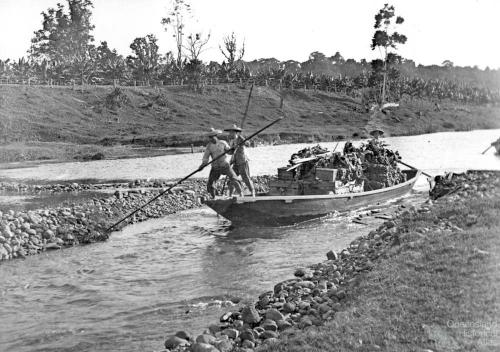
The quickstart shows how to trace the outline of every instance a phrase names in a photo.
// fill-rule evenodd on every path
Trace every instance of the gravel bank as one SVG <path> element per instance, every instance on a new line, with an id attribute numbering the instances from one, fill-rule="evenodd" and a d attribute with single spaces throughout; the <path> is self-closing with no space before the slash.
<path id="1" fill-rule="evenodd" d="M 175 184 L 175 181 L 155 180 L 137 180 L 129 183 L 99 184 L 86 184 L 82 183 L 60 184 L 34 185 L 19 183 L 0 183 L 0 191 L 15 192 L 22 194 L 35 194 L 43 192 L 50 192 L 54 194 L 65 192 L 80 192 L 100 190 L 104 191 L 101 197 L 96 197 L 78 202 L 56 207 L 48 207 L 27 211 L 17 211 L 11 210 L 0 212 L 0 261 L 33 255 L 43 251 L 59 249 L 66 247 L 106 240 L 109 235 L 105 229 L 155 196 L 160 192 Z M 128 224 L 144 221 L 151 218 L 157 218 L 180 211 L 200 206 L 199 196 L 207 196 L 205 180 L 194 179 L 187 181 L 176 187 L 121 224 L 117 230 Z M 257 191 L 266 191 L 268 177 L 254 177 Z M 218 188 L 222 188 L 223 181 L 219 180 Z"/>

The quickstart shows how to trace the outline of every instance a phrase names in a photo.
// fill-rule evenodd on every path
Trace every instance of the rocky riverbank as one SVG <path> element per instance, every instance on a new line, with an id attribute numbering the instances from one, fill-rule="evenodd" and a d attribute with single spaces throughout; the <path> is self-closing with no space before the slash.
<path id="1" fill-rule="evenodd" d="M 41 185 L 5 182 L 0 183 L 0 191 L 23 195 L 47 193 L 54 195 L 69 192 L 84 195 L 86 191 L 103 191 L 101 196 L 53 207 L 45 207 L 28 211 L 0 210 L 0 261 L 33 255 L 43 251 L 106 240 L 110 234 L 105 230 L 114 223 L 164 190 L 174 185 L 176 181 L 156 180 L 136 180 L 131 182 L 99 184 L 75 183 Z M 115 231 L 128 224 L 160 217 L 180 211 L 200 206 L 199 197 L 206 196 L 206 180 L 193 179 L 173 188 L 166 194 L 121 224 Z M 268 176 L 254 177 L 257 192 L 266 191 Z M 221 190 L 223 181 L 219 180 L 217 187 Z"/>
<path id="2" fill-rule="evenodd" d="M 403 347 L 413 346 L 410 350 L 428 351 L 448 341 L 454 346 L 477 346 L 478 341 L 460 341 L 458 337 L 449 337 L 445 331 L 441 337 L 429 327 L 433 320 L 444 319 L 458 320 L 463 313 L 460 309 L 470 311 L 471 307 L 457 307 L 456 298 L 465 291 L 480 291 L 477 285 L 462 287 L 458 294 L 456 285 L 465 279 L 475 278 L 478 274 L 467 275 L 463 267 L 456 274 L 453 270 L 459 261 L 472 267 L 471 261 L 480 260 L 483 266 L 491 255 L 485 240 L 497 238 L 498 222 L 500 194 L 500 172 L 470 172 L 466 174 L 445 178 L 434 201 L 430 200 L 420 207 L 407 209 L 375 230 L 354 240 L 347 248 L 338 253 L 328 251 L 327 260 L 308 268 L 295 270 L 295 277 L 276 284 L 272 291 L 262 293 L 255 302 L 224 314 L 218 322 L 196 337 L 185 331 L 180 331 L 166 339 L 165 348 L 169 351 L 274 351 L 361 350 L 365 351 L 384 350 L 399 350 Z M 389 281 L 396 282 L 400 271 L 412 270 L 410 278 L 405 277 L 401 285 L 406 285 L 407 293 L 401 306 L 393 308 L 390 303 L 395 297 L 384 297 L 387 306 L 363 308 L 364 301 L 374 300 L 370 295 L 385 288 L 380 286 L 388 285 L 388 268 L 394 271 Z M 494 320 L 490 311 L 495 309 L 495 304 L 482 307 L 475 302 L 475 313 L 466 313 L 467 317 L 489 317 Z M 473 229 L 481 223 L 481 217 L 485 217 L 483 226 L 494 226 L 492 236 L 483 238 Z M 413 321 L 397 321 L 395 328 L 391 324 L 390 315 L 417 314 Z M 442 312 L 432 302 L 441 302 L 443 296 L 449 298 L 456 306 Z M 385 330 L 375 337 L 370 330 L 378 324 Z M 418 316 L 419 310 L 427 309 L 426 301 L 431 301 L 428 316 Z M 419 327 L 414 327 L 417 319 L 428 319 Z M 433 270 L 434 262 L 443 268 Z M 370 290 L 363 286 L 365 281 L 370 283 Z M 407 330 L 397 330 L 403 324 Z M 478 285 L 492 285 L 485 281 Z M 475 241 L 471 249 L 471 237 Z M 364 308 L 367 316 L 361 315 Z M 475 297 L 481 302 L 482 297 Z M 471 304 L 461 301 L 465 305 Z"/>

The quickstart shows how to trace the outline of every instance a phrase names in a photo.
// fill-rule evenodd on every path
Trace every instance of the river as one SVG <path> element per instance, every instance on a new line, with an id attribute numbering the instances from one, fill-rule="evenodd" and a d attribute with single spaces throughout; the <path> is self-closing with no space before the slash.
<path id="1" fill-rule="evenodd" d="M 243 228 L 235 229 L 208 209 L 200 208 L 126 227 L 123 231 L 114 233 L 107 242 L 46 253 L 0 264 L 0 351 L 161 351 L 165 336 L 179 329 L 186 329 L 198 334 L 230 307 L 224 307 L 232 299 L 251 300 L 280 281 L 292 277 L 294 268 L 326 260 L 325 254 L 329 249 L 340 250 L 354 238 L 371 230 L 384 220 L 365 215 L 366 225 L 353 223 L 352 219 L 371 210 L 363 209 L 331 216 L 293 226 L 267 229 Z M 405 161 L 434 173 L 446 170 L 479 169 L 500 169 L 500 159 L 491 152 L 485 155 L 480 154 L 500 133 L 492 130 L 461 133 L 443 133 L 410 137 L 398 137 L 387 139 L 391 146 L 399 150 Z M 110 179 L 160 177 L 167 169 L 169 178 L 179 177 L 199 163 L 200 155 L 183 155 L 157 158 L 43 165 L 35 169 L 3 170 L 0 175 L 11 178 L 48 180 L 89 178 Z M 291 153 L 307 145 L 286 145 L 251 149 L 252 169 L 258 174 L 272 172 L 277 165 L 282 165 Z M 399 208 L 419 204 L 425 200 L 427 183 L 423 177 L 412 192 L 405 197 L 375 208 L 387 214 Z M 336 143 L 324 144 L 332 147 Z"/>
<path id="2" fill-rule="evenodd" d="M 58 181 L 89 179 L 107 180 L 157 178 L 169 179 L 182 178 L 199 167 L 202 157 L 201 153 L 194 153 L 135 159 L 105 160 L 85 162 L 77 162 L 46 164 L 28 168 L 0 170 L 0 178 L 43 180 L 48 181 Z M 499 160 L 494 154 L 494 148 L 490 149 L 484 156 L 480 153 L 500 136 L 500 129 L 494 130 L 481 130 L 466 132 L 448 132 L 402 137 L 390 137 L 383 140 L 399 152 L 405 162 L 432 173 L 436 173 L 442 170 L 457 171 L 466 168 L 484 169 L 498 165 Z M 301 149 L 315 144 L 293 144 L 289 145 L 267 146 L 247 149 L 251 163 L 251 170 L 253 175 L 261 175 L 275 172 L 277 166 L 286 165 L 291 154 Z M 197 177 L 208 177 L 208 168 L 195 175 Z M 337 143 L 331 142 L 320 144 L 332 150 Z M 342 149 L 345 142 L 340 142 L 337 151 Z M 364 141 L 355 141 L 354 145 L 358 145 Z"/>

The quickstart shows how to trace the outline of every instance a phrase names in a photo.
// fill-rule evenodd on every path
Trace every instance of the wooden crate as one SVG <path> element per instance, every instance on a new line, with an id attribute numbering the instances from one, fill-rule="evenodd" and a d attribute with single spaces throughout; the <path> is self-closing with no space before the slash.
<path id="1" fill-rule="evenodd" d="M 336 180 L 337 174 L 337 169 L 329 168 L 316 168 L 316 178 L 322 181 L 332 182 Z"/>
<path id="2" fill-rule="evenodd" d="M 293 170 L 287 171 L 288 167 L 281 167 L 277 169 L 278 177 L 279 180 L 293 180 L 294 178 L 294 172 Z"/>
<path id="3" fill-rule="evenodd" d="M 299 195 L 303 194 L 302 190 L 303 190 L 302 184 L 300 182 L 291 180 L 281 180 L 273 180 L 269 181 L 269 195 L 278 196 L 283 195 L 287 196 L 294 195 Z"/>

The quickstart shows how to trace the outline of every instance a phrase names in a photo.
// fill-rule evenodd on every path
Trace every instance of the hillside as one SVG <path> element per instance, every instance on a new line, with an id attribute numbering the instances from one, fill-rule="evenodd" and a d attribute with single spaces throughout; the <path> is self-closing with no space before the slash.
<path id="1" fill-rule="evenodd" d="M 112 87 L 93 87 L 82 90 L 65 87 L 54 88 L 21 86 L 0 86 L 0 144 L 0 161 L 47 159 L 67 159 L 78 158 L 84 145 L 89 152 L 102 151 L 107 158 L 128 155 L 132 146 L 163 147 L 178 147 L 205 144 L 203 133 L 211 127 L 223 128 L 233 123 L 240 123 L 245 107 L 249 89 L 230 85 L 207 86 L 203 94 L 194 93 L 183 87 L 145 88 L 123 88 L 115 95 Z M 285 92 L 283 112 L 279 109 L 280 97 L 278 92 L 269 88 L 255 86 L 253 93 L 245 129 L 251 133 L 284 114 L 286 118 L 261 136 L 268 143 L 322 141 L 367 136 L 365 128 L 372 114 L 366 112 L 359 100 L 336 94 L 310 90 L 290 90 Z M 459 105 L 449 102 L 440 102 L 438 110 L 432 101 L 401 102 L 400 107 L 386 114 L 379 113 L 377 117 L 378 124 L 390 135 L 405 135 L 431 132 L 493 128 L 500 128 L 500 106 Z M 30 150 L 22 155 L 15 154 L 20 150 Z M 41 156 L 37 149 L 46 150 Z M 61 154 L 62 149 L 70 152 Z"/>

